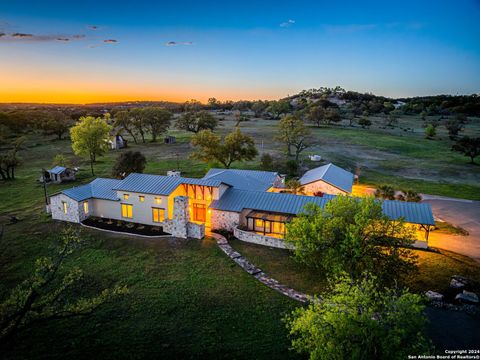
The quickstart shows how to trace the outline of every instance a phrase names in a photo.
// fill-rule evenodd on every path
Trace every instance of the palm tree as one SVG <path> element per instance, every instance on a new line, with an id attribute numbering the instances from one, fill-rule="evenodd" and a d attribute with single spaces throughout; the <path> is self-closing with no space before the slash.
<path id="1" fill-rule="evenodd" d="M 302 185 L 298 179 L 291 179 L 287 181 L 286 182 L 285 184 L 287 192 L 298 195 L 300 194 L 304 195 L 305 194 L 304 190 L 304 186 Z"/>
<path id="2" fill-rule="evenodd" d="M 394 188 L 388 185 L 380 185 L 375 192 L 375 197 L 378 198 L 389 200 L 394 200 L 395 198 L 395 192 Z"/>
<path id="3" fill-rule="evenodd" d="M 414 202 L 420 202 L 422 199 L 421 195 L 418 193 L 412 190 L 408 189 L 409 190 L 403 190 L 402 193 L 397 196 L 396 199 L 401 201 Z"/>

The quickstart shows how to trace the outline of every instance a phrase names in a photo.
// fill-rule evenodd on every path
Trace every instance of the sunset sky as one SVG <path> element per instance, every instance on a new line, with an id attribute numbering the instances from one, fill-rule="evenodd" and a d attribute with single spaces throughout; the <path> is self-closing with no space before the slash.
<path id="1" fill-rule="evenodd" d="M 0 0 L 0 102 L 41 102 L 80 103 L 133 100 L 162 100 L 183 101 L 193 98 L 205 101 L 212 96 L 218 99 L 276 99 L 308 88 L 339 85 L 347 89 L 395 97 L 446 93 L 467 94 L 480 92 L 480 1 L 403 1 L 398 3 L 383 1 L 148 1 L 6 1 Z"/>

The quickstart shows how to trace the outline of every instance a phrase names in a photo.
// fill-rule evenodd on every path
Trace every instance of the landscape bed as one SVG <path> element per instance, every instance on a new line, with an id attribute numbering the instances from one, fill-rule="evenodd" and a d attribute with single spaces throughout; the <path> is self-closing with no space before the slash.
<path id="1" fill-rule="evenodd" d="M 146 225 L 138 224 L 131 223 L 119 220 L 108 219 L 95 217 L 90 217 L 81 222 L 82 224 L 88 226 L 104 230 L 129 234 L 147 236 L 153 237 L 158 236 L 170 236 L 170 234 L 163 231 L 162 227 Z"/>

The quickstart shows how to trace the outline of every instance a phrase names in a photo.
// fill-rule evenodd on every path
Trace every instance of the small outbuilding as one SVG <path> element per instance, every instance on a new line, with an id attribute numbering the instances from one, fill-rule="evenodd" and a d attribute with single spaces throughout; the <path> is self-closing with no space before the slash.
<path id="1" fill-rule="evenodd" d="M 47 170 L 43 170 L 43 174 L 40 180 L 41 181 L 49 182 L 58 184 L 64 182 L 71 181 L 75 181 L 76 170 L 71 168 L 60 166 L 56 166 L 51 169 Z"/>
<path id="2" fill-rule="evenodd" d="M 303 187 L 306 194 L 312 196 L 323 196 L 324 194 L 337 195 L 346 195 L 351 193 L 354 180 L 354 174 L 343 169 L 331 163 L 312 169 L 308 171 L 300 178 L 300 182 Z"/>
<path id="3" fill-rule="evenodd" d="M 109 141 L 110 146 L 112 150 L 115 150 L 125 148 L 127 147 L 127 140 L 120 134 L 115 134 L 117 135 L 113 135 Z"/>

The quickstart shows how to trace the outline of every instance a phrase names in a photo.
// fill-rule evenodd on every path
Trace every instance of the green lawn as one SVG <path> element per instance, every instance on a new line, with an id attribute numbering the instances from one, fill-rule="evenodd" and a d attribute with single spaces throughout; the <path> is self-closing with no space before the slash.
<path id="1" fill-rule="evenodd" d="M 91 244 L 73 259 L 71 263 L 85 270 L 85 279 L 82 285 L 82 294 L 94 293 L 118 283 L 127 284 L 131 292 L 123 298 L 102 307 L 92 316 L 52 322 L 32 329 L 21 334 L 14 348 L 4 353 L 6 358 L 22 359 L 104 358 L 108 359 L 157 358 L 167 359 L 190 358 L 277 359 L 295 358 L 295 354 L 289 352 L 287 334 L 281 318 L 300 304 L 266 287 L 245 272 L 220 251 L 213 240 L 193 241 L 151 240 L 114 236 L 88 231 L 83 234 L 91 238 Z M 46 233 L 58 231 L 59 226 L 50 221 L 38 220 L 34 222 L 23 221 L 6 227 L 5 245 L 9 251 L 1 257 L 1 270 L 0 299 L 30 272 L 34 259 L 48 252 L 53 240 Z"/>
<path id="2" fill-rule="evenodd" d="M 297 290 L 312 294 L 318 294 L 325 290 L 326 284 L 326 275 L 318 271 L 311 270 L 298 263 L 290 256 L 290 252 L 286 250 L 267 247 L 248 243 L 237 240 L 230 241 L 233 248 L 250 260 L 254 264 L 259 267 L 270 276 L 283 283 Z M 418 257 L 418 273 L 406 280 L 406 285 L 413 291 L 422 293 L 428 290 L 443 291 L 448 289 L 451 275 L 462 275 L 480 282 L 480 263 L 461 255 L 447 251 L 434 252 L 421 250 L 414 250 Z"/>

